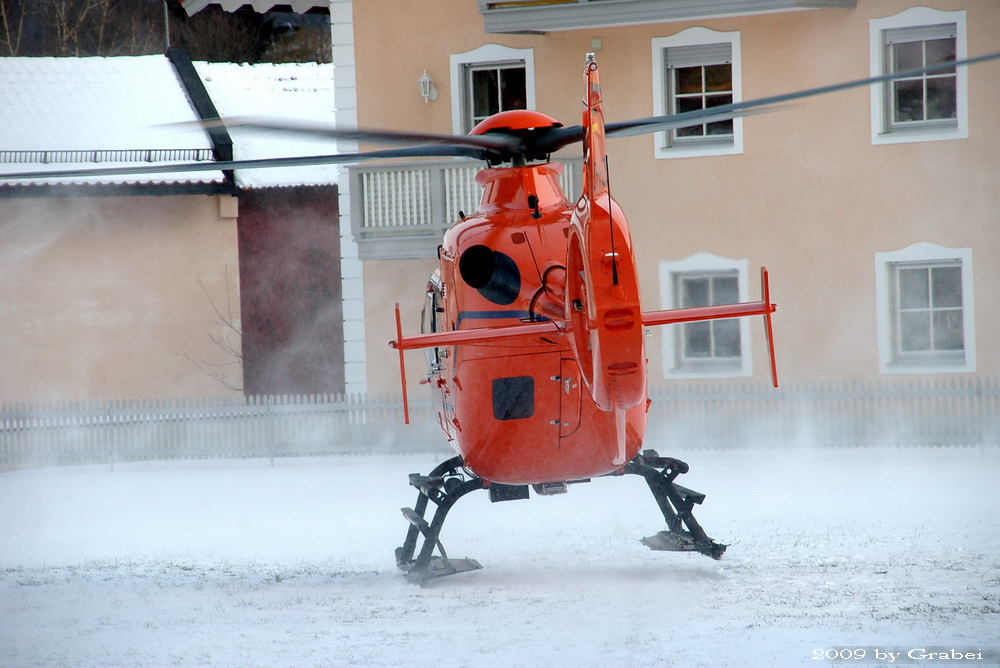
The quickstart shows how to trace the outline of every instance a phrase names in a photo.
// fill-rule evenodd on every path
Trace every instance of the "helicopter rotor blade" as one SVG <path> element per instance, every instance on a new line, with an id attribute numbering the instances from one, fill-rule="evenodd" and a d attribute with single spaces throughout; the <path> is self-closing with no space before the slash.
<path id="1" fill-rule="evenodd" d="M 176 127 L 225 128 L 243 128 L 257 131 L 292 134 L 376 143 L 409 145 L 416 144 L 433 144 L 470 147 L 484 150 L 501 152 L 515 150 L 519 141 L 512 136 L 496 134 L 480 135 L 458 135 L 405 131 L 358 128 L 341 128 L 332 124 L 301 119 L 291 119 L 249 115 L 245 116 L 233 116 L 172 124 Z"/>
<path id="2" fill-rule="evenodd" d="M 944 71 L 985 61 L 1000 58 L 1000 52 L 967 59 L 948 61 L 925 67 L 899 71 L 883 75 L 829 85 L 737 103 L 715 107 L 698 111 L 709 112 L 722 116 L 731 112 L 734 118 L 747 110 L 768 107 L 804 98 L 827 94 L 843 90 Z M 648 133 L 674 128 L 675 119 L 683 121 L 684 114 L 677 114 L 672 117 L 668 116 L 648 118 L 607 125 L 607 135 L 621 137 Z M 690 118 L 697 124 L 710 121 L 698 121 L 693 114 Z"/>
<path id="3" fill-rule="evenodd" d="M 223 161 L 211 161 L 133 166 L 40 171 L 0 174 L 0 181 L 51 178 L 67 178 L 161 174 L 189 172 L 311 166 L 350 163 L 359 161 L 398 158 L 423 157 L 467 157 L 484 160 L 491 152 L 470 147 L 442 145 L 438 146 L 425 146 L 354 153 Z"/>
<path id="4" fill-rule="evenodd" d="M 746 108 L 732 109 L 733 105 L 722 105 L 699 110 L 616 123 L 605 124 L 606 136 L 618 138 L 645 134 L 729 120 L 737 118 L 783 110 L 792 106 L 774 104 L 766 107 L 753 105 Z M 540 152 L 552 153 L 571 144 L 582 140 L 584 131 L 581 125 L 568 127 L 547 129 L 536 144 Z"/>
<path id="5" fill-rule="evenodd" d="M 767 113 L 785 108 L 788 102 L 829 93 L 942 71 L 1000 58 L 1000 51 L 962 60 L 948 61 L 929 66 L 788 93 L 682 113 L 657 116 L 614 123 L 605 124 L 606 136 L 615 138 L 634 136 L 727 120 L 757 113 Z M 579 126 L 551 128 L 538 142 L 539 150 L 552 153 L 583 138 L 583 128 Z"/>
<path id="6" fill-rule="evenodd" d="M 325 136 L 331 138 L 394 144 L 423 143 L 418 146 L 353 153 L 261 159 L 40 171 L 0 174 L 0 180 L 12 180 L 114 176 L 309 166 L 347 163 L 366 160 L 424 157 L 465 157 L 499 163 L 520 156 L 538 157 L 553 153 L 569 145 L 584 140 L 583 126 L 537 128 L 521 135 L 494 133 L 478 135 L 460 135 L 364 129 L 344 129 L 321 123 L 253 117 L 232 117 L 197 122 L 197 126 L 206 129 L 222 126 L 246 127 L 260 130 Z M 775 111 L 795 100 L 951 69 L 1000 58 L 1000 51 L 990 54 L 794 92 L 693 111 L 606 124 L 605 131 L 607 137 L 627 137 L 722 121 L 754 114 Z"/>

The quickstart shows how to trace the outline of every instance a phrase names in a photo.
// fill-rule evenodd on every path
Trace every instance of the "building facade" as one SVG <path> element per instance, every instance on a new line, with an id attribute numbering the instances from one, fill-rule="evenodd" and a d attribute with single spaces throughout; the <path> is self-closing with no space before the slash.
<path id="1" fill-rule="evenodd" d="M 678 131 L 609 140 L 611 190 L 629 218 L 638 253 L 644 308 L 655 309 L 757 299 L 760 265 L 770 270 L 779 368 L 783 380 L 862 380 L 896 376 L 998 375 L 1000 296 L 992 284 L 999 274 L 1000 136 L 994 122 L 1000 103 L 1000 61 L 993 61 L 805 99 L 778 111 Z M 510 108 L 537 108 L 569 125 L 579 123 L 584 54 L 594 52 L 601 68 L 606 120 L 611 122 L 748 100 L 1000 51 L 1000 7 L 990 0 L 942 0 L 928 8 L 910 0 L 798 2 L 680 3 L 666 1 L 543 3 L 454 2 L 407 5 L 381 0 L 332 0 L 331 8 L 339 122 L 356 114 L 358 126 L 462 133 L 483 115 Z M 400 301 L 409 331 L 417 329 L 426 276 L 436 267 L 434 236 L 475 200 L 456 171 L 475 172 L 475 166 L 455 162 L 358 167 L 341 185 L 341 207 L 359 250 L 365 343 L 347 352 L 349 385 L 380 391 L 398 388 L 396 359 L 385 343 L 394 336 L 393 302 Z M 647 337 L 651 384 L 671 380 L 767 379 L 763 328 L 756 322 L 720 321 L 657 329 Z M 389 229 L 378 221 L 389 201 Z M 421 360 L 413 355 L 411 373 L 419 377 Z"/>

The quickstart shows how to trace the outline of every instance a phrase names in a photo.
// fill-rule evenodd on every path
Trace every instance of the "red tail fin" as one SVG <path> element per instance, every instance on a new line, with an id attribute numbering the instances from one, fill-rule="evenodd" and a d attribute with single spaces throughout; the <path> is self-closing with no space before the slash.
<path id="1" fill-rule="evenodd" d="M 581 371 L 581 376 L 596 405 L 603 411 L 623 411 L 643 404 L 646 398 L 645 358 L 637 276 L 628 225 L 619 207 L 612 200 L 610 193 L 601 92 L 597 66 L 592 54 L 588 54 L 585 70 L 583 195 L 577 203 L 571 223 L 567 255 L 566 316 L 570 344 Z M 619 431 L 619 442 L 624 444 L 624 431 Z"/>
<path id="2" fill-rule="evenodd" d="M 584 196 L 593 201 L 599 196 L 608 194 L 609 191 L 606 152 L 605 133 L 602 100 L 597 64 L 594 59 L 594 54 L 589 53 L 585 67 L 586 87 L 587 98 L 582 121 L 584 132 L 583 144 L 584 152 L 583 189 Z"/>

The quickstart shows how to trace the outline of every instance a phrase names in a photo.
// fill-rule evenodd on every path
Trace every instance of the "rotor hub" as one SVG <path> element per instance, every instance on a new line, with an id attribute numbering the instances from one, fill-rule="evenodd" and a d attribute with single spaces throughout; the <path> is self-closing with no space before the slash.
<path id="1" fill-rule="evenodd" d="M 546 128 L 560 127 L 564 125 L 555 119 L 543 113 L 532 110 L 511 110 L 495 114 L 485 119 L 475 126 L 468 134 L 473 135 L 481 135 L 493 132 L 513 132 Z"/>

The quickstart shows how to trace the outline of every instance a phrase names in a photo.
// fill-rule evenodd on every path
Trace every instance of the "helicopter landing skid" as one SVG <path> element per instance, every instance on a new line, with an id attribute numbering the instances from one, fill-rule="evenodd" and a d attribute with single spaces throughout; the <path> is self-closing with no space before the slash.
<path id="1" fill-rule="evenodd" d="M 685 462 L 672 458 L 659 456 L 655 450 L 645 450 L 626 465 L 621 473 L 642 476 L 646 481 L 667 523 L 668 529 L 642 539 L 641 542 L 651 549 L 659 551 L 695 551 L 717 560 L 721 559 L 728 545 L 717 543 L 708 536 L 692 514 L 693 505 L 703 503 L 705 495 L 675 483 L 674 479 L 681 473 L 685 473 L 690 469 Z"/>
<path id="2" fill-rule="evenodd" d="M 464 468 L 462 457 L 456 456 L 435 467 L 429 475 L 410 474 L 410 484 L 418 489 L 418 496 L 413 508 L 402 508 L 402 513 L 410 524 L 404 544 L 395 550 L 397 565 L 410 582 L 422 585 L 433 579 L 458 573 L 481 569 L 482 565 L 473 558 L 448 558 L 439 538 L 442 527 L 449 511 L 460 498 L 471 492 L 486 488 L 484 481 Z M 641 541 L 653 550 L 697 552 L 720 560 L 728 545 L 718 543 L 707 536 L 691 512 L 693 505 L 703 503 L 705 495 L 675 483 L 673 479 L 690 468 L 680 460 L 660 456 L 653 450 L 645 450 L 618 471 L 609 475 L 639 475 L 645 479 L 669 527 Z M 527 498 L 527 486 L 494 485 L 491 489 L 491 500 L 497 501 Z M 430 522 L 425 518 L 429 501 L 438 506 Z M 424 540 L 417 551 L 418 542 L 422 536 Z"/>
<path id="3" fill-rule="evenodd" d="M 397 566 L 403 571 L 410 582 L 423 585 L 431 579 L 483 568 L 479 562 L 470 558 L 457 559 L 448 557 L 439 539 L 441 529 L 448 513 L 457 500 L 468 493 L 485 487 L 483 480 L 461 470 L 463 462 L 461 457 L 454 457 L 439 465 L 428 475 L 410 474 L 410 484 L 420 490 L 413 508 L 403 508 L 402 512 L 410 524 L 403 546 L 396 549 Z M 424 518 L 429 501 L 433 501 L 437 508 L 430 523 Z M 422 535 L 423 542 L 418 553 L 416 544 Z M 435 548 L 440 552 L 440 556 L 433 555 Z"/>

